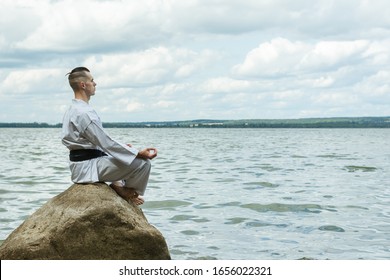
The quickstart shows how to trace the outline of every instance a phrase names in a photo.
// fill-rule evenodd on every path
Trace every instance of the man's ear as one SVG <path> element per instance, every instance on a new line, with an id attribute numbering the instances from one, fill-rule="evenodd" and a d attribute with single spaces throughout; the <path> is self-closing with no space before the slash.
<path id="1" fill-rule="evenodd" d="M 86 86 L 84 82 L 82 80 L 80 83 L 80 88 L 85 89 Z"/>

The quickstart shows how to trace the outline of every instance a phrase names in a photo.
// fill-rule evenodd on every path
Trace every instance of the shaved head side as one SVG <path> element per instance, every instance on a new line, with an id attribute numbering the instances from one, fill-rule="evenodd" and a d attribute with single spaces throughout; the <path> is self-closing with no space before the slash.
<path id="1" fill-rule="evenodd" d="M 80 89 L 80 82 L 85 82 L 89 77 L 88 73 L 90 72 L 88 68 L 84 67 L 77 67 L 67 74 L 68 76 L 68 80 L 71 87 L 74 91 L 76 91 Z"/>

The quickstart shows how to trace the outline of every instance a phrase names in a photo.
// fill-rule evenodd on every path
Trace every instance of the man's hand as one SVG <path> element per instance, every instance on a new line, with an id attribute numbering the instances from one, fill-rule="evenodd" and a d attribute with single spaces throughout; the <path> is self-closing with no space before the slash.
<path id="1" fill-rule="evenodd" d="M 148 159 L 152 159 L 156 157 L 157 155 L 157 149 L 155 148 L 146 148 L 140 151 L 139 152 L 137 156 L 139 158 Z"/>

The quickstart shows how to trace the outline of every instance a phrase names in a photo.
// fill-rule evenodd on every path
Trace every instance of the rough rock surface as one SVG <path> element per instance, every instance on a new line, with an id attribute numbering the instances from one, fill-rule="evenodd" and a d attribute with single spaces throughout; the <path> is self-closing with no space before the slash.
<path id="1" fill-rule="evenodd" d="M 93 259 L 98 260 L 133 259 L 144 260 L 171 259 L 165 239 L 161 233 L 148 222 L 140 208 L 120 198 L 110 187 L 103 183 L 96 184 L 74 184 L 67 190 L 50 200 L 27 219 L 13 232 L 9 235 L 0 248 L 0 259 L 46 259 L 78 260 Z"/>

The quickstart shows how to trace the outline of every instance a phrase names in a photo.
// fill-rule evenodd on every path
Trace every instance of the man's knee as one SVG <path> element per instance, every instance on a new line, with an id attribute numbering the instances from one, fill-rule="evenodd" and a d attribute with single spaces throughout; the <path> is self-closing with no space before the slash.
<path id="1" fill-rule="evenodd" d="M 136 158 L 132 163 L 130 166 L 130 170 L 141 170 L 149 172 L 151 169 L 151 161 L 148 159 L 140 159 Z"/>

